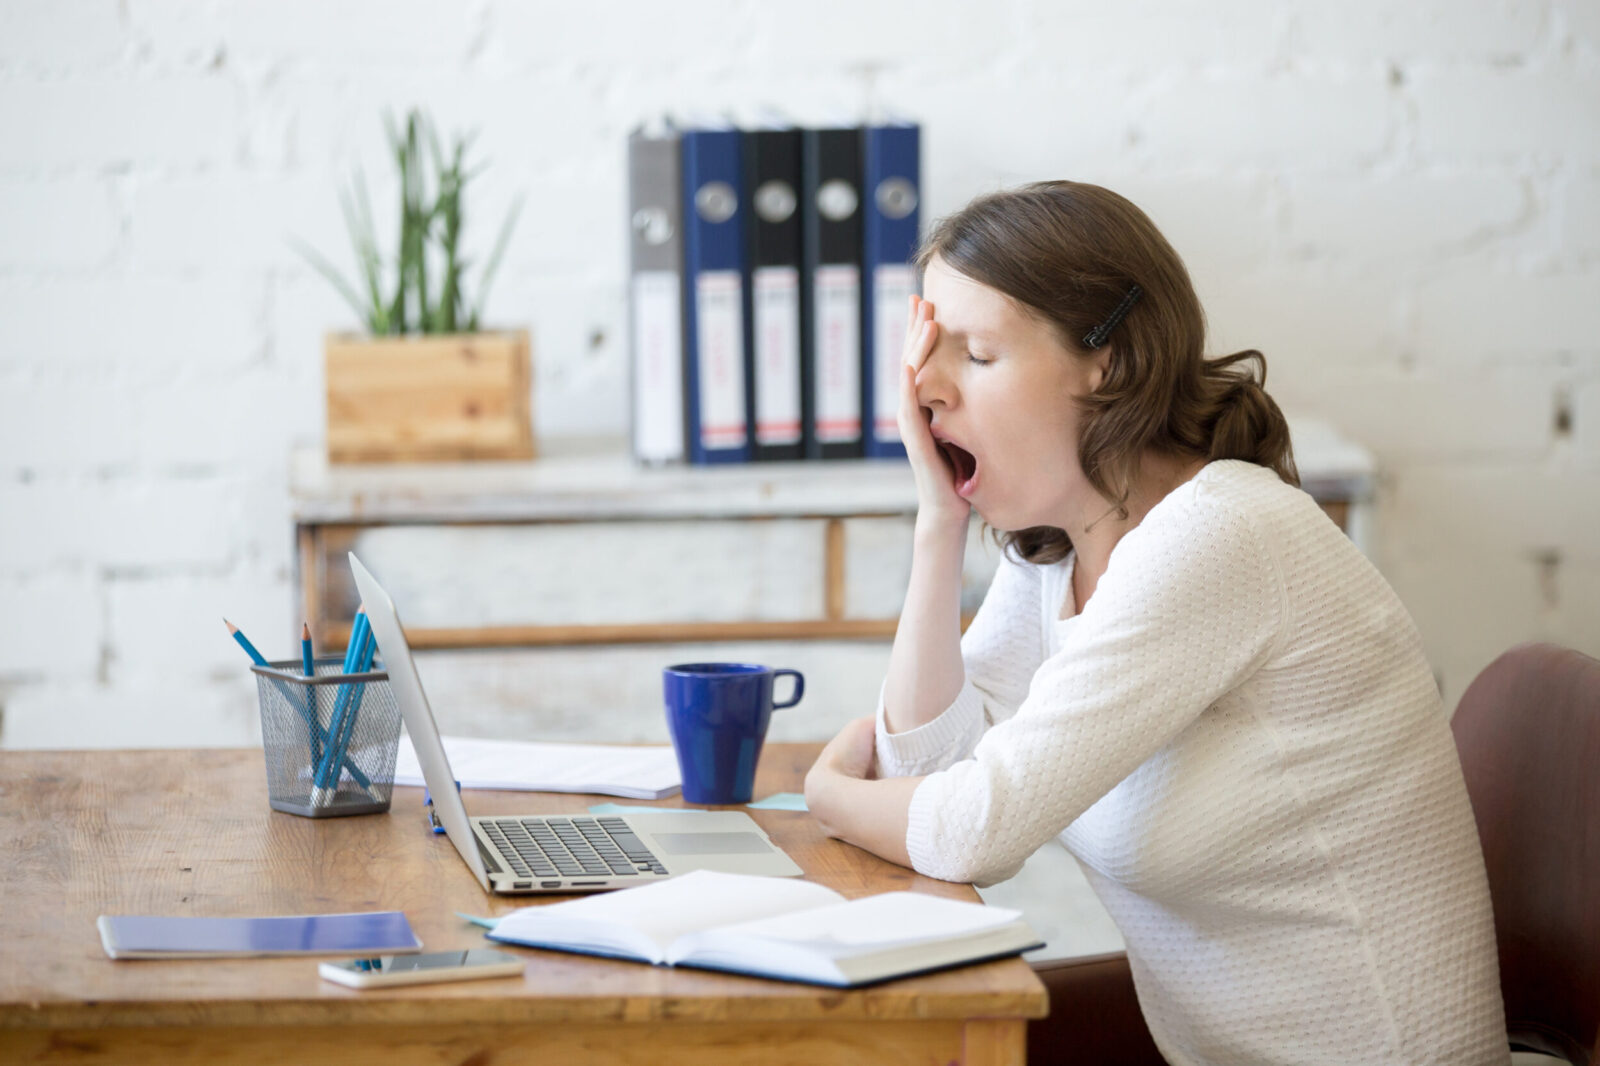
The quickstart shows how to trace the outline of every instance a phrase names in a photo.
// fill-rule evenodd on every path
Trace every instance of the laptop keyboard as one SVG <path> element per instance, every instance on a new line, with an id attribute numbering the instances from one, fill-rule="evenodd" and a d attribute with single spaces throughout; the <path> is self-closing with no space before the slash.
<path id="1" fill-rule="evenodd" d="M 483 829 L 516 875 L 534 877 L 598 875 L 633 876 L 650 873 L 666 874 L 665 867 L 619 817 L 533 818 L 480 818 Z"/>

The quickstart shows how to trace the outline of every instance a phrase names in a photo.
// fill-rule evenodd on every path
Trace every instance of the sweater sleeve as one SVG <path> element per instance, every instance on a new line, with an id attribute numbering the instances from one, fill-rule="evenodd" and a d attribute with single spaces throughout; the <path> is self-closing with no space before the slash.
<path id="1" fill-rule="evenodd" d="M 1040 667 L 1018 712 L 983 735 L 970 757 L 926 778 L 914 793 L 908 813 L 907 850 L 917 872 L 942 879 L 990 884 L 1012 875 L 1038 846 L 1055 836 L 1268 659 L 1284 626 L 1286 594 L 1278 565 L 1262 548 L 1249 517 L 1199 496 L 1168 509 L 1159 523 L 1148 521 L 1122 537 L 1094 594 L 1058 652 Z"/>
<path id="2" fill-rule="evenodd" d="M 1029 680 L 1043 661 L 1045 644 L 1042 629 L 1042 596 L 1040 568 L 1003 556 L 982 604 L 960 642 L 965 681 L 952 704 L 937 717 L 914 729 L 892 734 L 886 731 L 884 702 L 881 688 L 877 709 L 877 758 L 880 777 L 917 776 L 941 769 L 970 756 L 986 728 L 1015 714 L 1027 694 Z"/>

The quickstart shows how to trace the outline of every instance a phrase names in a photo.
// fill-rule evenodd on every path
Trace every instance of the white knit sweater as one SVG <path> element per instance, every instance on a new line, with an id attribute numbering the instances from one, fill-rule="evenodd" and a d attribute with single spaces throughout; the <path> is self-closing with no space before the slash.
<path id="1" fill-rule="evenodd" d="M 1448 723 L 1413 624 L 1390 587 L 1309 497 L 1255 464 L 1222 460 L 1173 492 L 1122 538 L 1083 613 L 1073 610 L 1070 559 L 1049 567 L 1005 561 L 961 645 L 967 678 L 956 701 L 935 720 L 902 734 L 886 734 L 880 706 L 877 751 L 882 776 L 927 775 L 910 804 L 907 848 L 915 869 L 936 878 L 989 884 L 1012 875 L 1038 846 L 1059 834 L 1123 933 L 1145 1018 L 1164 1056 L 1173 1064 L 1508 1063 L 1484 864 Z"/>

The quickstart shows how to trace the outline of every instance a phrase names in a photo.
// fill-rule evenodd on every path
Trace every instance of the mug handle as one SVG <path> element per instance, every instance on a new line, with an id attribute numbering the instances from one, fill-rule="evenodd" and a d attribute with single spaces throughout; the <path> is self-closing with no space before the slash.
<path id="1" fill-rule="evenodd" d="M 776 669 L 774 673 L 774 687 L 778 678 L 786 675 L 794 677 L 794 690 L 791 699 L 785 702 L 774 701 L 772 709 L 776 710 L 791 707 L 800 702 L 804 692 L 804 679 L 802 674 L 798 671 L 790 669 Z"/>

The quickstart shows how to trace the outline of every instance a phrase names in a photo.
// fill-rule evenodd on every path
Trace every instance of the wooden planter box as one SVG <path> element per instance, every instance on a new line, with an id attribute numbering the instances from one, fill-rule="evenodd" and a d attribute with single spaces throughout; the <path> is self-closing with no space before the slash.
<path id="1" fill-rule="evenodd" d="M 432 336 L 371 338 L 348 334 L 329 334 L 325 339 L 325 377 L 327 393 L 327 448 L 330 462 L 375 462 L 532 459 L 535 454 L 531 420 L 531 358 L 527 331 Z"/>

